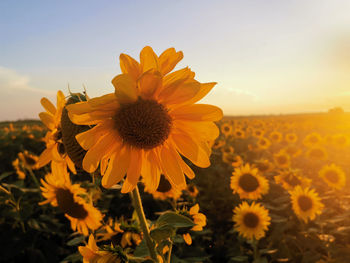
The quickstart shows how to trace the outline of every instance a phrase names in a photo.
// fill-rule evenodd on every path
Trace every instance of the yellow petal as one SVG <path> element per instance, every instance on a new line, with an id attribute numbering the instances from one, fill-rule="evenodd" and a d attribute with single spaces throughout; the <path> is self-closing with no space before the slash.
<path id="1" fill-rule="evenodd" d="M 180 79 L 185 79 L 194 78 L 195 74 L 190 70 L 191 69 L 187 67 L 173 72 L 165 76 L 163 82 L 163 86 L 166 87 L 172 83 Z"/>
<path id="2" fill-rule="evenodd" d="M 39 113 L 39 116 L 44 125 L 50 130 L 54 130 L 55 128 L 55 121 L 52 115 L 46 112 L 43 112 Z"/>
<path id="3" fill-rule="evenodd" d="M 166 177 L 173 186 L 178 189 L 182 189 L 185 188 L 186 184 L 184 175 L 181 167 L 178 160 L 181 158 L 178 154 L 173 148 L 168 146 L 169 145 L 164 144 L 160 152 L 160 159 L 163 172 Z"/>
<path id="4" fill-rule="evenodd" d="M 138 97 L 138 92 L 136 84 L 134 80 L 127 74 L 120 74 L 113 79 L 112 82 L 115 88 L 115 95 L 117 99 L 120 104 L 129 103 L 136 101 Z"/>
<path id="5" fill-rule="evenodd" d="M 192 239 L 190 234 L 189 233 L 185 233 L 184 235 L 183 233 L 183 238 L 185 242 L 187 245 L 191 245 L 192 243 Z"/>
<path id="6" fill-rule="evenodd" d="M 134 149 L 136 150 L 132 150 L 131 155 L 130 163 L 128 168 L 126 180 L 124 182 L 123 186 L 121 190 L 121 193 L 127 193 L 131 191 L 135 188 L 137 184 L 141 174 L 142 160 L 143 151 L 142 150 Z"/>
<path id="7" fill-rule="evenodd" d="M 111 93 L 99 97 L 93 98 L 88 101 L 88 104 L 91 105 L 92 108 L 96 108 L 98 110 L 102 110 L 100 111 L 107 110 L 113 110 L 118 109 L 119 105 L 118 104 L 117 97 L 116 99 L 115 93 Z"/>
<path id="8" fill-rule="evenodd" d="M 148 191 L 152 193 L 153 192 L 158 188 L 159 183 L 160 179 L 160 174 L 161 176 L 160 170 L 158 166 L 159 161 L 155 152 L 155 150 L 151 150 L 147 153 L 147 157 L 142 163 L 142 165 L 141 174 L 143 178 Z"/>
<path id="9" fill-rule="evenodd" d="M 156 54 L 155 54 L 153 50 L 150 46 L 147 46 L 143 48 L 140 53 L 140 59 L 142 71 L 145 72 L 149 70 L 150 69 L 154 69 L 158 70 L 159 69 L 158 62 L 158 58 Z"/>
<path id="10" fill-rule="evenodd" d="M 194 80 L 190 80 L 192 81 L 187 81 L 177 86 L 172 89 L 167 89 L 166 91 L 168 92 L 162 92 L 159 96 L 159 101 L 162 103 L 166 104 L 167 106 L 180 104 L 188 101 L 192 99 L 199 92 L 200 88 L 200 83 Z"/>
<path id="11" fill-rule="evenodd" d="M 140 64 L 134 59 L 128 55 L 126 54 L 121 54 L 120 57 L 120 64 L 121 70 L 123 74 L 129 74 L 134 80 L 136 82 L 142 72 L 141 71 Z"/>
<path id="12" fill-rule="evenodd" d="M 183 58 L 183 54 L 181 51 L 177 52 L 176 51 L 174 48 L 170 48 L 166 50 L 159 56 L 159 62 L 160 72 L 164 75 L 165 75 L 174 69 L 177 63 Z"/>
<path id="13" fill-rule="evenodd" d="M 177 129 L 180 129 L 180 131 L 185 131 L 192 136 L 196 137 L 194 138 L 202 139 L 207 141 L 214 140 L 219 136 L 219 130 L 217 126 L 214 122 L 205 121 L 201 122 L 196 122 L 181 120 L 177 120 L 173 121 L 173 131 L 177 133 Z"/>
<path id="14" fill-rule="evenodd" d="M 223 115 L 223 113 L 221 109 L 217 107 L 212 105 L 202 104 L 194 104 L 192 105 L 186 105 L 171 111 L 171 116 L 175 119 L 185 120 L 200 121 L 217 121 L 221 119 Z"/>
<path id="15" fill-rule="evenodd" d="M 42 98 L 40 102 L 41 102 L 42 105 L 45 109 L 47 111 L 53 115 L 55 115 L 56 111 L 56 107 L 46 98 L 44 98 L 46 97 Z"/>
<path id="16" fill-rule="evenodd" d="M 113 111 L 92 111 L 92 112 L 81 114 L 80 115 L 69 112 L 68 115 L 71 121 L 76 124 L 79 125 L 92 125 L 100 123 L 107 120 L 111 118 L 115 115 L 115 112 Z"/>
<path id="17" fill-rule="evenodd" d="M 117 143 L 115 140 L 113 135 L 109 134 L 107 134 L 99 139 L 95 145 L 88 150 L 83 160 L 83 166 L 84 170 L 90 173 L 94 172 L 96 170 L 101 159 L 110 149 L 110 147 L 114 147 Z"/>
<path id="18" fill-rule="evenodd" d="M 197 214 L 199 211 L 199 205 L 197 204 L 192 207 L 191 208 L 189 212 L 191 216 L 192 215 Z"/>
<path id="19" fill-rule="evenodd" d="M 102 179 L 102 186 L 106 188 L 109 188 L 122 180 L 125 175 L 126 172 L 130 162 L 130 152 L 129 148 L 125 147 L 123 147 L 120 151 L 115 153 L 111 158 L 109 162 L 108 167 Z"/>
<path id="20" fill-rule="evenodd" d="M 66 100 L 64 95 L 62 91 L 59 90 L 57 93 L 57 112 L 61 112 L 61 111 L 64 107 L 66 103 Z"/>
<path id="21" fill-rule="evenodd" d="M 82 114 L 90 112 L 93 110 L 91 106 L 88 102 L 82 101 L 84 102 L 78 102 L 74 104 L 70 104 L 66 106 L 67 111 L 72 114 Z"/>
<path id="22" fill-rule="evenodd" d="M 51 149 L 45 149 L 41 154 L 39 157 L 38 161 L 37 162 L 37 167 L 40 168 L 44 166 L 49 163 L 52 159 Z"/>
<path id="23" fill-rule="evenodd" d="M 191 168 L 182 160 L 181 159 L 180 164 L 182 169 L 184 173 L 189 179 L 193 179 L 195 178 L 195 174 Z"/>
<path id="24" fill-rule="evenodd" d="M 211 90 L 217 83 L 215 82 L 211 82 L 213 83 L 202 83 L 200 84 L 200 88 L 199 92 L 195 95 L 195 97 L 190 100 L 191 101 L 189 101 L 185 103 L 192 104 L 193 104 L 197 102 L 207 95 Z"/>
<path id="25" fill-rule="evenodd" d="M 161 86 L 162 82 L 162 78 L 161 74 L 158 71 L 150 70 L 142 74 L 142 75 L 139 80 L 139 84 L 140 94 L 144 99 L 148 99 L 152 98 L 155 93 Z"/>

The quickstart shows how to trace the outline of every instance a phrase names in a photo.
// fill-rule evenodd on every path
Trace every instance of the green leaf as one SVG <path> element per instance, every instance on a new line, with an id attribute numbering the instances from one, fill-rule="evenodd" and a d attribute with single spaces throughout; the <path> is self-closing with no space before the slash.
<path id="1" fill-rule="evenodd" d="M 163 225 L 154 229 L 150 232 L 151 237 L 159 243 L 163 240 L 164 240 L 170 237 L 175 234 L 175 229 L 173 226 L 165 224 L 166 225 Z"/>
<path id="2" fill-rule="evenodd" d="M 231 260 L 239 262 L 244 262 L 248 261 L 248 257 L 246 256 L 234 256 L 236 257 L 232 257 Z"/>
<path id="3" fill-rule="evenodd" d="M 137 257 L 145 257 L 149 256 L 149 251 L 145 241 L 145 240 L 144 238 L 141 242 L 136 248 L 134 252 L 134 256 Z"/>
<path id="4" fill-rule="evenodd" d="M 157 225 L 161 226 L 167 224 L 172 226 L 176 228 L 192 227 L 195 225 L 193 221 L 187 217 L 182 215 L 180 215 L 174 212 L 167 212 L 163 214 L 157 219 Z"/>
<path id="5" fill-rule="evenodd" d="M 75 246 L 79 244 L 83 243 L 83 242 L 85 238 L 85 237 L 81 235 L 79 236 L 78 236 L 74 238 L 67 242 L 67 245 L 70 246 Z"/>

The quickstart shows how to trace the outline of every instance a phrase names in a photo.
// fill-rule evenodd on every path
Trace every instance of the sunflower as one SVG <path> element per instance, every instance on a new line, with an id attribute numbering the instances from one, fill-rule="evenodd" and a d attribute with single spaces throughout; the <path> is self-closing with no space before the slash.
<path id="1" fill-rule="evenodd" d="M 263 136 L 265 132 L 261 129 L 253 129 L 252 134 L 253 136 L 259 138 Z"/>
<path id="2" fill-rule="evenodd" d="M 156 190 L 156 191 L 151 192 L 148 188 L 146 184 L 145 189 L 145 191 L 151 193 L 154 199 L 158 199 L 162 200 L 171 199 L 177 200 L 181 195 L 181 191 L 179 191 L 173 187 L 172 186 L 168 180 L 166 179 L 164 175 L 161 175 L 161 176 L 158 187 Z"/>
<path id="3" fill-rule="evenodd" d="M 269 185 L 267 179 L 260 175 L 257 168 L 253 168 L 248 164 L 235 169 L 231 178 L 231 182 L 230 186 L 234 193 L 238 193 L 241 199 L 250 199 L 255 200 L 261 198 L 262 195 L 267 193 L 269 189 Z"/>
<path id="4" fill-rule="evenodd" d="M 84 246 L 79 246 L 78 249 L 83 258 L 83 263 L 124 263 L 128 262 L 128 259 L 126 254 L 119 248 L 116 249 L 112 246 L 110 250 L 114 250 L 113 251 L 103 250 L 98 247 L 95 240 L 94 235 L 90 234 L 88 242 L 89 243 Z"/>
<path id="5" fill-rule="evenodd" d="M 188 184 L 186 190 L 185 188 L 185 192 L 189 194 L 191 197 L 195 198 L 197 196 L 199 192 L 197 188 L 194 184 Z"/>
<path id="6" fill-rule="evenodd" d="M 316 215 L 321 214 L 324 205 L 321 203 L 320 198 L 316 192 L 312 189 L 307 188 L 303 188 L 299 186 L 297 186 L 290 192 L 292 205 L 294 211 L 297 216 L 307 223 L 309 219 L 310 220 L 314 220 L 316 216 Z"/>
<path id="7" fill-rule="evenodd" d="M 312 147 L 317 145 L 321 143 L 322 142 L 322 138 L 319 133 L 314 132 L 310 134 L 309 134 L 304 138 L 303 143 L 304 145 L 308 147 Z"/>
<path id="8" fill-rule="evenodd" d="M 257 144 L 259 149 L 264 150 L 264 149 L 268 149 L 270 147 L 271 143 L 268 139 L 264 137 L 260 137 L 258 140 Z"/>
<path id="9" fill-rule="evenodd" d="M 301 154 L 302 151 L 301 150 L 299 147 L 292 144 L 290 144 L 284 148 L 283 151 L 288 154 L 288 155 L 292 157 L 296 157 Z"/>
<path id="10" fill-rule="evenodd" d="M 348 145 L 349 144 L 349 140 L 347 136 L 343 134 L 337 134 L 333 136 L 333 144 L 334 144 L 339 147 L 343 147 Z"/>
<path id="11" fill-rule="evenodd" d="M 232 167 L 236 168 L 237 167 L 241 166 L 243 164 L 243 160 L 240 155 L 236 155 L 238 154 L 234 155 L 232 159 L 231 158 L 231 163 Z"/>
<path id="12" fill-rule="evenodd" d="M 327 153 L 325 149 L 319 146 L 315 146 L 308 150 L 306 154 L 308 158 L 316 160 L 326 160 L 328 157 Z"/>
<path id="13" fill-rule="evenodd" d="M 66 101 L 64 95 L 62 91 L 57 91 L 57 108 L 46 98 L 42 98 L 41 101 L 42 106 L 47 110 L 38 114 L 41 120 L 48 129 L 49 130 L 46 135 L 44 139 L 46 145 L 46 149 L 42 152 L 40 156 L 37 164 L 39 169 L 40 168 L 51 162 L 51 170 L 53 171 L 62 169 L 66 169 L 67 165 L 71 171 L 75 174 L 76 172 L 74 164 L 66 153 L 64 145 L 62 140 L 61 121 L 62 111 L 65 105 Z"/>
<path id="14" fill-rule="evenodd" d="M 254 161 L 254 166 L 260 171 L 258 172 L 265 173 L 269 172 L 273 169 L 273 165 L 269 160 L 265 159 L 262 159 Z"/>
<path id="15" fill-rule="evenodd" d="M 20 161 L 20 162 L 23 166 L 25 169 L 32 170 L 36 169 L 37 167 L 38 156 L 31 154 L 26 150 L 22 151 L 24 152 L 20 152 L 18 153 L 18 157 Z"/>
<path id="16" fill-rule="evenodd" d="M 282 139 L 282 135 L 281 133 L 277 131 L 274 131 L 269 134 L 269 138 L 275 143 L 279 143 Z"/>
<path id="17" fill-rule="evenodd" d="M 114 78 L 112 82 L 116 92 L 67 106 L 72 122 L 79 125 L 96 125 L 93 128 L 76 136 L 77 141 L 87 152 L 83 160 L 83 168 L 88 172 L 94 172 L 100 163 L 100 171 L 103 176 L 102 184 L 105 188 L 109 188 L 123 179 L 126 173 L 126 178 L 123 184 L 122 193 L 130 192 L 135 188 L 141 173 L 148 188 L 155 191 L 158 185 L 162 173 L 172 185 L 180 190 L 184 189 L 186 185 L 184 174 L 190 178 L 194 178 L 194 173 L 191 169 L 182 159 L 180 154 L 199 167 L 208 167 L 210 163 L 209 156 L 211 152 L 208 142 L 215 140 L 219 134 L 219 130 L 213 122 L 222 119 L 222 110 L 215 106 L 195 103 L 201 99 L 213 88 L 216 83 L 208 83 L 202 84 L 194 79 L 194 73 L 188 68 L 169 73 L 183 57 L 182 52 L 176 52 L 174 48 L 167 49 L 158 57 L 150 47 L 146 46 L 140 53 L 140 63 L 124 53 L 120 55 L 120 62 L 122 73 Z"/>
<path id="18" fill-rule="evenodd" d="M 198 212 L 200 208 L 198 204 L 197 204 L 192 207 L 191 207 L 189 211 L 185 210 L 180 211 L 180 214 L 182 214 L 192 219 L 195 224 L 190 230 L 193 231 L 202 231 L 204 226 L 206 225 L 206 216 L 203 214 Z M 186 244 L 191 245 L 192 243 L 192 238 L 190 234 L 191 233 L 184 233 L 183 236 L 183 238 L 186 243 Z"/>
<path id="19" fill-rule="evenodd" d="M 234 137 L 237 138 L 241 138 L 241 139 L 245 138 L 245 132 L 240 128 L 236 128 L 233 133 Z"/>
<path id="20" fill-rule="evenodd" d="M 298 138 L 298 136 L 294 133 L 288 133 L 285 135 L 285 139 L 288 143 L 292 144 L 297 142 Z"/>
<path id="21" fill-rule="evenodd" d="M 280 151 L 280 152 L 274 155 L 274 160 L 277 166 L 281 168 L 288 168 L 290 165 L 290 156 L 284 151 Z"/>
<path id="22" fill-rule="evenodd" d="M 332 164 L 330 165 L 326 165 L 319 171 L 319 175 L 327 184 L 333 188 L 338 189 L 340 189 L 344 187 L 345 186 L 346 178 L 344 171 L 341 168 L 341 167 L 334 165 L 336 164 Z"/>
<path id="23" fill-rule="evenodd" d="M 48 174 L 45 176 L 45 180 L 41 179 L 42 187 L 40 187 L 42 194 L 46 199 L 46 200 L 38 204 L 43 205 L 49 203 L 53 206 L 58 207 L 64 212 L 66 217 L 70 220 L 73 231 L 76 231 L 87 236 L 89 233 L 88 229 L 95 230 L 101 226 L 102 215 L 99 210 L 95 208 L 92 204 L 86 202 L 81 196 L 87 196 L 87 191 L 83 188 L 81 188 L 79 184 L 71 184 L 68 172 L 61 169 L 60 174 Z"/>
<path id="24" fill-rule="evenodd" d="M 225 154 L 233 154 L 234 152 L 234 148 L 232 146 L 226 145 L 225 146 L 221 148 L 222 153 Z"/>
<path id="25" fill-rule="evenodd" d="M 226 122 L 224 123 L 220 126 L 220 129 L 223 135 L 224 133 L 225 137 L 227 137 L 232 134 L 233 130 L 233 127 L 229 124 L 231 123 Z"/>
<path id="26" fill-rule="evenodd" d="M 304 188 L 310 186 L 311 182 L 311 179 L 309 179 L 301 175 L 300 175 L 298 171 L 288 170 L 287 171 L 283 171 L 279 173 L 281 174 L 275 176 L 274 178 L 276 183 L 282 185 L 283 188 L 289 191 L 294 189 L 298 185 Z"/>
<path id="27" fill-rule="evenodd" d="M 268 210 L 258 203 L 253 202 L 250 206 L 247 202 L 244 202 L 234 209 L 234 213 L 233 220 L 235 224 L 234 227 L 242 236 L 248 239 L 253 240 L 253 239 L 258 240 L 265 236 L 265 232 L 267 231 L 270 224 L 271 217 L 268 214 Z"/>
<path id="28" fill-rule="evenodd" d="M 213 149 L 219 149 L 223 146 L 225 145 L 225 140 L 215 140 L 212 145 L 211 145 Z"/>
<path id="29" fill-rule="evenodd" d="M 16 158 L 12 163 L 13 168 L 15 169 L 16 173 L 17 174 L 19 179 L 24 180 L 26 178 L 26 174 L 25 171 L 19 161 L 19 158 Z"/>

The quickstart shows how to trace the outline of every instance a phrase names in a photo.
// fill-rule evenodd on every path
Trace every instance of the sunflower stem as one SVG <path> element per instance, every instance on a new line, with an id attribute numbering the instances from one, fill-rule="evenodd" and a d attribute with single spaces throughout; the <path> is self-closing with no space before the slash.
<path id="1" fill-rule="evenodd" d="M 252 243 L 254 251 L 254 261 L 252 262 L 256 263 L 260 262 L 260 254 L 258 248 L 258 240 L 256 240 L 255 237 Z"/>
<path id="2" fill-rule="evenodd" d="M 27 169 L 29 172 L 34 182 L 38 189 L 40 189 L 40 185 L 35 175 L 32 170 L 33 169 Z"/>
<path id="3" fill-rule="evenodd" d="M 150 234 L 150 233 L 146 219 L 144 212 L 140 195 L 137 184 L 135 188 L 132 192 L 133 205 L 138 216 L 139 220 L 146 243 L 152 259 L 156 262 L 158 262 L 157 254 L 154 241 L 152 241 Z"/>
<path id="4" fill-rule="evenodd" d="M 171 241 L 170 245 L 167 259 L 167 263 L 170 263 L 171 261 L 171 256 L 173 243 Z"/>

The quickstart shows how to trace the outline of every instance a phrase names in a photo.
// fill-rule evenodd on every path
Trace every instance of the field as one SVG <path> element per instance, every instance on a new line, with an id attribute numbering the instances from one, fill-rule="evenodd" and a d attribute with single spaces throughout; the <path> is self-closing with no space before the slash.
<path id="1" fill-rule="evenodd" d="M 330 111 L 330 113 L 268 116 L 225 117 L 217 124 L 220 129 L 220 136 L 212 143 L 211 164 L 209 168 L 199 168 L 186 161 L 196 174 L 193 180 L 187 179 L 188 187 L 180 192 L 173 189 L 163 176 L 157 191 L 151 194 L 139 183 L 144 210 L 151 232 L 152 238 L 157 241 L 157 250 L 160 255 L 160 262 L 168 256 L 172 262 L 316 262 L 350 262 L 350 114 L 339 111 Z M 40 168 L 36 165 L 38 157 L 45 149 L 45 135 L 48 129 L 38 120 L 0 123 L 0 240 L 1 262 L 81 262 L 83 247 L 93 250 L 90 241 L 88 246 L 89 233 L 93 233 L 98 245 L 103 252 L 118 255 L 106 262 L 122 262 L 127 259 L 136 263 L 149 256 L 140 226 L 128 194 L 122 194 L 118 186 L 106 189 L 101 186 L 101 176 L 98 172 L 88 173 L 78 168 L 76 174 L 70 173 L 70 179 L 76 187 L 78 195 L 96 209 L 92 214 L 95 218 L 101 216 L 100 223 L 92 231 L 88 224 L 88 230 L 74 228 L 72 218 L 78 218 L 62 201 L 55 204 L 45 201 L 48 197 L 43 192 L 50 179 L 45 175 L 51 171 L 48 164 Z M 251 217 L 238 218 L 237 214 L 245 212 L 240 204 L 245 203 L 249 206 L 260 204 L 256 209 L 249 212 Z M 175 223 L 165 219 L 163 211 L 175 211 L 167 213 L 174 216 Z M 160 217 L 168 223 L 161 226 Z M 76 211 L 84 204 L 75 204 Z M 199 211 L 194 208 L 198 203 Z"/>

